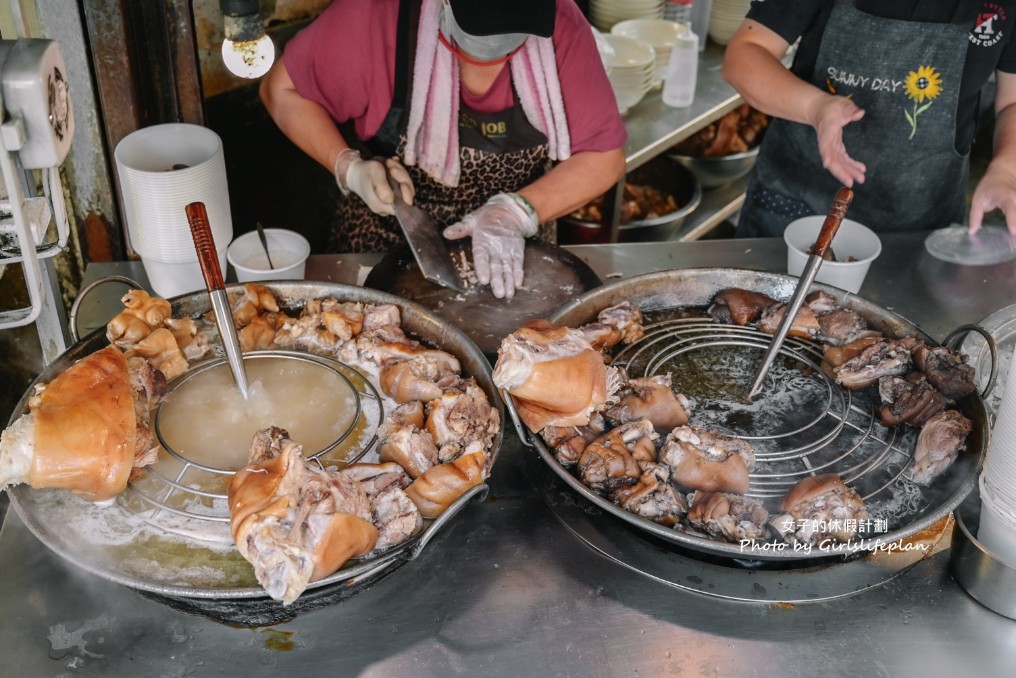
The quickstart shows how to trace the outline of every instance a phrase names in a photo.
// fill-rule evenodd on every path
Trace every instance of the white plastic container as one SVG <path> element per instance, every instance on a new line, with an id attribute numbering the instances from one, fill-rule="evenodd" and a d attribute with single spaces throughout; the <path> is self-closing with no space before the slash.
<path id="1" fill-rule="evenodd" d="M 197 260 L 185 209 L 188 204 L 199 201 L 205 205 L 212 234 L 216 242 L 227 243 L 232 238 L 233 229 L 222 141 L 216 133 L 202 126 L 183 123 L 165 123 L 142 128 L 126 136 L 117 144 L 114 153 L 131 246 L 140 256 L 166 263 L 183 263 Z"/>
<path id="2" fill-rule="evenodd" d="M 855 293 L 859 291 L 872 261 L 878 257 L 881 251 L 881 241 L 875 233 L 856 221 L 844 219 L 830 245 L 838 261 L 824 261 L 818 271 L 816 280 Z M 816 241 L 826 217 L 821 214 L 795 220 L 788 225 L 784 232 L 784 238 L 787 245 L 787 270 L 790 275 L 800 276 L 810 255 L 810 250 Z M 856 260 L 847 261 L 848 257 Z"/>
<path id="3" fill-rule="evenodd" d="M 229 245 L 227 257 L 236 274 L 237 282 L 272 280 L 302 280 L 305 273 L 305 265 L 311 249 L 308 241 L 300 234 L 290 230 L 269 228 L 265 230 L 268 248 L 274 268 L 269 267 L 268 259 L 256 231 L 252 231 L 239 236 Z"/>
<path id="4" fill-rule="evenodd" d="M 142 255 L 141 260 L 151 288 L 159 297 L 169 298 L 201 290 L 205 288 L 204 280 L 200 265 L 195 257 L 193 261 L 177 262 L 167 262 Z M 218 257 L 221 269 L 225 271 L 226 257 L 226 248 L 217 249 Z"/>
<path id="5" fill-rule="evenodd" d="M 665 104 L 672 107 L 687 107 L 693 103 L 697 79 L 698 61 L 698 36 L 690 31 L 677 36 L 672 49 L 663 88 L 662 99 Z"/>

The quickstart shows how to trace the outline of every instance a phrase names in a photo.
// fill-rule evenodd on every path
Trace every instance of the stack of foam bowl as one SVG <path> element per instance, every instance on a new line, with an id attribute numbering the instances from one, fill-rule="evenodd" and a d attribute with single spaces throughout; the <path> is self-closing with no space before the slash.
<path id="1" fill-rule="evenodd" d="M 1010 373 L 1006 379 L 1005 388 L 993 427 L 988 450 L 979 482 L 982 505 L 978 537 L 980 542 L 993 553 L 1012 566 L 1016 566 L 1016 381 Z M 1012 373 L 1012 362 L 1008 370 Z"/>
<path id="2" fill-rule="evenodd" d="M 726 45 L 742 22 L 750 6 L 750 0 L 713 0 L 710 14 L 708 34 L 717 44 Z"/>
<path id="3" fill-rule="evenodd" d="M 664 11 L 664 0 L 589 0 L 589 17 L 591 24 L 601 31 L 609 32 L 616 23 L 630 19 L 662 19 Z"/>
<path id="4" fill-rule="evenodd" d="M 672 49 L 679 36 L 686 34 L 690 31 L 690 27 L 686 24 L 660 19 L 630 19 L 615 24 L 611 30 L 611 34 L 632 38 L 646 43 L 653 47 L 655 54 L 655 63 L 652 86 L 654 88 L 661 86 L 666 73 Z"/>
<path id="5" fill-rule="evenodd" d="M 189 203 L 200 202 L 205 205 L 221 268 L 225 271 L 226 251 L 233 231 L 222 143 L 216 132 L 200 126 L 182 123 L 170 123 L 151 126 L 133 132 L 119 141 L 114 152 L 131 246 L 140 256 L 152 288 L 161 297 L 171 297 L 201 289 L 204 284 L 185 209 Z"/>
<path id="6" fill-rule="evenodd" d="M 632 38 L 610 34 L 602 37 L 607 47 L 601 54 L 621 113 L 625 113 L 630 108 L 639 102 L 652 87 L 656 60 L 654 50 L 649 44 Z"/>

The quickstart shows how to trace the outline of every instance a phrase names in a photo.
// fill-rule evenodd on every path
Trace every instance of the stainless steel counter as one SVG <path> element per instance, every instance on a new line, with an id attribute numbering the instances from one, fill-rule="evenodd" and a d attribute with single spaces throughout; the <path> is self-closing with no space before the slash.
<path id="1" fill-rule="evenodd" d="M 0 634 L 5 648 L 0 674 L 14 676 L 203 676 L 207 675 L 510 676 L 796 676 L 835 675 L 904 676 L 1011 675 L 1016 661 L 1016 623 L 982 607 L 962 591 L 948 572 L 948 550 L 932 555 L 883 586 L 834 601 L 787 605 L 733 602 L 673 588 L 633 572 L 589 549 L 556 519 L 542 498 L 546 475 L 541 462 L 509 433 L 491 480 L 492 496 L 455 520 L 422 555 L 355 596 L 270 628 L 235 628 L 174 609 L 77 569 L 42 547 L 12 513 L 0 533 Z M 966 269 L 936 261 L 923 252 L 921 236 L 887 235 L 861 294 L 917 322 L 934 337 L 1016 301 L 1016 268 L 1010 265 Z M 784 271 L 784 246 L 780 240 L 729 240 L 701 242 L 574 247 L 574 251 L 605 278 L 677 267 L 728 266 Z M 375 263 L 376 255 L 313 257 L 308 271 L 318 277 L 353 282 L 359 266 Z M 89 277 L 130 270 L 132 265 L 90 266 Z M 734 576 L 753 579 L 751 570 L 734 570 Z M 694 562 L 680 576 L 697 577 Z"/>

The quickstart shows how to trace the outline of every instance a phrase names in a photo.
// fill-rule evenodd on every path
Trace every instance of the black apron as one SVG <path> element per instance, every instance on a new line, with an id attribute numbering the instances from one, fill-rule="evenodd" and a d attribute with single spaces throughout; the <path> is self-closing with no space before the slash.
<path id="1" fill-rule="evenodd" d="M 498 193 L 517 191 L 545 174 L 549 167 L 549 154 L 547 137 L 530 124 L 515 95 L 512 108 L 495 113 L 478 113 L 461 104 L 458 124 L 460 175 L 458 187 L 448 187 L 435 180 L 417 166 L 405 166 L 415 186 L 415 204 L 434 218 L 440 228 L 454 224 Z M 385 252 L 406 241 L 395 218 L 373 214 L 359 196 L 352 194 L 338 203 L 336 224 L 330 244 L 331 252 Z M 414 54 L 418 21 L 410 11 L 404 20 L 405 6 L 416 6 L 418 18 L 418 2 L 403 1 L 400 6 L 399 47 L 396 57 L 395 90 L 392 107 L 375 138 L 367 145 L 370 152 L 382 157 L 393 156 L 393 130 L 399 129 L 394 154 L 404 161 L 405 135 L 411 91 L 412 61 L 406 55 Z M 553 223 L 541 227 L 541 237 L 553 240 Z"/>
<path id="2" fill-rule="evenodd" d="M 960 84 L 967 52 L 969 28 L 965 24 L 916 22 L 881 18 L 859 11 L 852 0 L 838 0 L 825 27 L 811 83 L 826 91 L 849 97 L 866 112 L 863 118 L 844 127 L 843 138 L 848 154 L 866 165 L 865 183 L 853 186 L 855 196 L 847 216 L 879 232 L 935 229 L 964 219 L 969 168 L 968 157 L 955 151 L 956 123 Z M 815 129 L 810 126 L 774 118 L 766 133 L 737 227 L 737 237 L 781 236 L 788 223 L 803 216 L 826 213 L 840 184 L 822 165 Z"/>

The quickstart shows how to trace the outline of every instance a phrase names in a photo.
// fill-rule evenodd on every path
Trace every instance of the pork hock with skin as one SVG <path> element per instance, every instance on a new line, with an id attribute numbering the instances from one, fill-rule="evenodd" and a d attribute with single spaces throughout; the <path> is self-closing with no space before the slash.
<path id="1" fill-rule="evenodd" d="M 651 463 L 644 466 L 645 470 L 634 485 L 621 487 L 613 492 L 610 497 L 615 504 L 627 511 L 657 523 L 670 527 L 678 524 L 687 510 L 685 500 L 670 481 L 670 469 L 667 465 Z"/>
<path id="2" fill-rule="evenodd" d="M 955 401 L 973 392 L 976 387 L 974 382 L 975 370 L 968 362 L 969 357 L 945 346 L 930 347 L 922 343 L 913 350 L 913 360 L 915 367 L 923 373 L 929 382 L 947 398 Z"/>
<path id="3" fill-rule="evenodd" d="M 597 491 L 610 492 L 622 487 L 636 484 L 646 465 L 656 462 L 657 454 L 655 444 L 659 437 L 650 421 L 643 419 L 618 426 L 590 443 L 583 452 L 578 462 L 577 470 L 580 478 L 585 485 Z"/>
<path id="4" fill-rule="evenodd" d="M 0 435 L 0 489 L 23 482 L 36 489 L 51 488 L 67 489 L 90 501 L 109 500 L 124 490 L 136 464 L 141 465 L 152 462 L 153 437 L 148 425 L 150 409 L 156 405 L 164 393 L 165 377 L 142 360 L 129 361 L 117 346 L 108 346 L 79 360 L 47 384 L 29 400 L 29 410 Z"/>
<path id="5" fill-rule="evenodd" d="M 689 401 L 682 395 L 674 393 L 670 374 L 665 374 L 628 380 L 619 392 L 619 402 L 606 411 L 606 415 L 623 423 L 645 418 L 650 420 L 659 433 L 664 434 L 678 426 L 682 426 L 688 423 Z"/>
<path id="6" fill-rule="evenodd" d="M 453 503 L 473 487 L 481 484 L 489 474 L 488 459 L 484 452 L 477 451 L 465 454 L 452 461 L 433 466 L 422 474 L 406 489 L 406 493 L 419 510 L 424 518 L 437 518 Z"/>
<path id="7" fill-rule="evenodd" d="M 749 489 L 749 472 L 754 468 L 755 460 L 754 451 L 747 441 L 692 426 L 680 426 L 671 431 L 659 453 L 659 460 L 672 468 L 672 479 L 681 486 L 706 492 L 727 492 L 743 495 Z"/>
<path id="8" fill-rule="evenodd" d="M 508 391 L 514 398 L 521 418 L 532 431 L 538 432 L 546 426 L 582 426 L 588 424 L 592 413 L 601 409 L 619 385 L 616 378 L 609 379 L 610 370 L 604 365 L 602 354 L 593 348 L 580 330 L 555 326 L 545 321 L 533 321 L 502 340 L 493 376 L 495 385 Z"/>
<path id="9" fill-rule="evenodd" d="M 764 540 L 768 533 L 767 527 L 768 511 L 757 501 L 752 498 L 730 493 L 697 491 L 688 495 L 689 508 L 687 517 L 689 526 L 712 537 L 735 543 L 746 541 Z"/>
<path id="10" fill-rule="evenodd" d="M 883 404 L 879 411 L 879 417 L 886 426 L 895 426 L 906 423 L 916 427 L 922 427 L 928 419 L 942 411 L 946 405 L 944 396 L 930 384 L 922 373 L 912 372 L 905 378 L 890 376 L 881 377 L 879 381 L 879 392 Z"/>
<path id="11" fill-rule="evenodd" d="M 966 438 L 973 429 L 972 421 L 956 410 L 946 410 L 931 417 L 923 426 L 916 442 L 913 463 L 904 474 L 918 484 L 927 485 L 950 466 L 960 453 L 966 449 Z"/>
<path id="12" fill-rule="evenodd" d="M 357 481 L 340 473 L 325 471 L 303 458 L 301 445 L 290 439 L 286 430 L 272 427 L 255 433 L 247 466 L 236 473 L 230 482 L 228 494 L 231 532 L 239 553 L 252 564 L 257 579 L 271 597 L 287 605 L 297 599 L 309 583 L 333 574 L 350 558 L 368 553 L 376 546 L 379 534 L 372 522 L 371 501 Z"/>
<path id="13" fill-rule="evenodd" d="M 858 524 L 870 518 L 863 499 L 835 473 L 806 477 L 789 490 L 780 503 L 782 514 L 772 517 L 770 524 L 786 542 L 816 545 L 828 540 L 846 543 L 858 535 Z"/>
<path id="14" fill-rule="evenodd" d="M 864 349 L 856 356 L 848 360 L 835 369 L 836 382 L 850 390 L 860 390 L 877 382 L 881 377 L 902 375 L 908 373 L 911 363 L 911 349 L 917 341 L 911 338 L 902 340 L 886 339 L 879 341 Z"/>
<path id="15" fill-rule="evenodd" d="M 718 322 L 742 326 L 746 326 L 758 321 L 765 309 L 778 304 L 777 300 L 762 294 L 739 288 L 730 288 L 719 291 L 715 296 L 711 305 L 708 310 L 708 314 Z"/>

